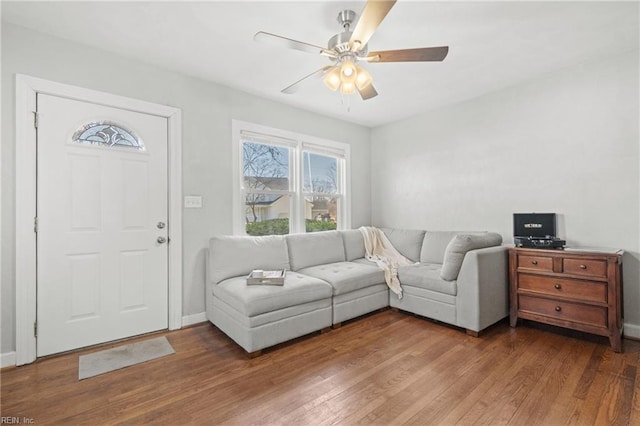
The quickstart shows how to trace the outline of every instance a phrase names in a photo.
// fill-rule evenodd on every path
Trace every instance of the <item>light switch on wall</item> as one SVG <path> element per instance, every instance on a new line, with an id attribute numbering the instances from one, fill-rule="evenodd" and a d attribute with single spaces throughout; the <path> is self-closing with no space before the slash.
<path id="1" fill-rule="evenodd" d="M 202 208 L 202 196 L 185 196 L 184 199 L 184 208 Z"/>

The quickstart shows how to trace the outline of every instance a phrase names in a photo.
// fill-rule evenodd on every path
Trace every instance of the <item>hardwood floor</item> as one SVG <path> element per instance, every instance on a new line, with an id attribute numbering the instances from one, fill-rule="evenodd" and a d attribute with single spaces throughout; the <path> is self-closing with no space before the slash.
<path id="1" fill-rule="evenodd" d="M 344 323 L 341 328 L 322 334 L 311 335 L 266 351 L 262 356 L 249 360 L 239 347 L 209 323 L 165 334 L 177 354 L 81 381 L 77 380 L 78 357 L 95 349 L 44 359 L 26 366 L 1 371 L 1 415 L 32 419 L 35 424 L 285 424 L 289 425 L 326 424 L 484 424 L 549 425 L 580 424 L 625 425 L 640 424 L 640 342 L 625 339 L 621 355 L 610 350 L 607 339 L 528 323 L 511 329 L 506 322 L 498 324 L 476 338 L 466 335 L 464 331 L 391 310 Z"/>

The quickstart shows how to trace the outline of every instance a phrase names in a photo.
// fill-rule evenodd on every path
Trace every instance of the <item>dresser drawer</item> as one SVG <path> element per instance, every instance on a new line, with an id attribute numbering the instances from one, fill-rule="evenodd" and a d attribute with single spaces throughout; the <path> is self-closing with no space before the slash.
<path id="1" fill-rule="evenodd" d="M 540 298 L 534 296 L 518 295 L 520 311 L 536 314 L 565 321 L 590 325 L 600 327 L 607 327 L 607 307 L 592 306 L 562 301 Z"/>
<path id="2" fill-rule="evenodd" d="M 606 303 L 607 299 L 607 284 L 603 282 L 598 282 L 577 280 L 534 275 L 523 273 L 519 275 L 519 288 L 523 290 L 538 292 L 554 296 L 571 298 L 580 300 Z"/>
<path id="3" fill-rule="evenodd" d="M 607 263 L 603 260 L 592 260 L 568 258 L 563 258 L 563 272 L 569 274 L 599 277 L 607 277 Z"/>
<path id="4" fill-rule="evenodd" d="M 531 269 L 541 271 L 553 271 L 553 258 L 551 257 L 542 256 L 520 255 L 518 258 L 518 268 Z"/>

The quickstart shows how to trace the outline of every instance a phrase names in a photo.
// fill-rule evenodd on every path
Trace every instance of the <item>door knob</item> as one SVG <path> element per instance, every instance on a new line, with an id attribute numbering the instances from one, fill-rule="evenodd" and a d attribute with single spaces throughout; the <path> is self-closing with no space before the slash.
<path id="1" fill-rule="evenodd" d="M 157 238 L 157 243 L 162 244 L 166 242 L 167 241 L 165 237 L 160 236 L 160 237 Z"/>

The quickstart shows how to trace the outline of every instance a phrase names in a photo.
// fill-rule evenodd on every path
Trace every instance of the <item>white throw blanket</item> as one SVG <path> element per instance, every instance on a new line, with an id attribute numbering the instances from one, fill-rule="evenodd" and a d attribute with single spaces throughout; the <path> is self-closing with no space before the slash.
<path id="1" fill-rule="evenodd" d="M 385 280 L 389 288 L 402 299 L 402 288 L 398 276 L 397 268 L 400 266 L 411 265 L 415 263 L 405 257 L 396 250 L 386 236 L 380 229 L 373 227 L 360 227 L 359 229 L 364 237 L 365 253 L 366 259 L 370 261 L 375 262 L 378 267 L 384 271 L 385 276 Z"/>

